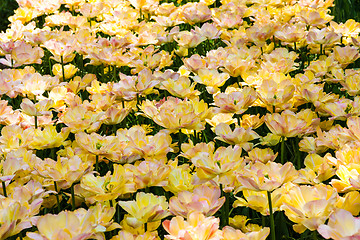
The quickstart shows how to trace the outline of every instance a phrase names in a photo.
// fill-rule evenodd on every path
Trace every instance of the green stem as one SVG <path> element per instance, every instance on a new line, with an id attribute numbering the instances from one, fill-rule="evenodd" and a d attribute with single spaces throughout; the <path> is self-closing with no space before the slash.
<path id="1" fill-rule="evenodd" d="M 60 202 L 58 194 L 59 193 L 58 190 L 56 181 L 54 181 L 54 187 L 56 192 L 57 192 L 56 196 L 57 204 L 58 212 L 61 212 L 60 206 Z"/>
<path id="2" fill-rule="evenodd" d="M 7 197 L 6 187 L 5 182 L 6 181 L 2 181 L 3 193 L 4 197 Z"/>
<path id="3" fill-rule="evenodd" d="M 72 205 L 72 211 L 74 211 L 76 206 L 75 205 L 75 198 L 74 189 L 74 185 L 73 183 L 71 187 L 71 191 Z"/>
<path id="4" fill-rule="evenodd" d="M 240 127 L 241 125 L 240 114 L 235 114 L 237 119 L 238 126 Z"/>
<path id="5" fill-rule="evenodd" d="M 229 225 L 229 221 L 230 199 L 230 194 L 229 192 L 225 192 L 224 193 L 222 184 L 220 184 L 220 188 L 223 196 L 225 196 L 225 202 L 222 208 L 221 215 L 221 226 L 224 227 L 228 225 Z"/>
<path id="6" fill-rule="evenodd" d="M 63 56 L 61 56 L 61 63 L 62 69 L 63 81 L 67 80 L 65 78 L 65 72 L 64 65 Z"/>
<path id="7" fill-rule="evenodd" d="M 241 76 L 239 75 L 240 76 L 236 77 L 238 87 L 241 88 L 240 83 L 242 80 Z"/>
<path id="8" fill-rule="evenodd" d="M 120 209 L 120 205 L 117 204 L 116 207 L 116 222 L 119 223 L 120 223 L 121 216 Z"/>
<path id="9" fill-rule="evenodd" d="M 34 118 L 35 125 L 35 129 L 39 128 L 38 127 L 38 116 L 35 115 Z"/>
<path id="10" fill-rule="evenodd" d="M 294 138 L 292 143 L 293 147 L 293 151 L 295 154 L 295 158 L 298 170 L 299 169 L 301 169 L 301 165 L 300 156 L 298 145 L 297 138 Z"/>
<path id="11" fill-rule="evenodd" d="M 193 143 L 196 144 L 197 142 L 197 135 L 196 130 L 193 130 L 193 137 L 194 135 L 193 139 Z"/>
<path id="12" fill-rule="evenodd" d="M 294 50 L 296 53 L 297 49 L 296 42 L 294 42 Z"/>
<path id="13" fill-rule="evenodd" d="M 99 168 L 98 164 L 99 166 L 99 157 L 100 156 L 96 155 L 96 160 L 95 167 L 95 171 L 98 172 Z"/>
<path id="14" fill-rule="evenodd" d="M 273 34 L 273 38 L 274 48 L 278 47 L 276 45 L 276 40 L 274 35 Z"/>
<path id="15" fill-rule="evenodd" d="M 179 149 L 179 152 L 181 152 L 182 136 L 181 129 L 179 129 L 179 134 L 178 132 L 179 137 L 179 141 L 178 145 Z"/>
<path id="16" fill-rule="evenodd" d="M 276 240 L 275 232 L 275 228 L 273 212 L 272 206 L 271 193 L 270 191 L 267 191 L 268 202 L 269 206 L 270 220 L 270 232 L 271 240 Z"/>
<path id="17" fill-rule="evenodd" d="M 281 140 L 281 163 L 284 164 L 285 164 L 285 137 L 282 137 Z"/>
<path id="18" fill-rule="evenodd" d="M 147 223 L 144 223 L 144 232 L 147 232 Z"/>
<path id="19" fill-rule="evenodd" d="M 34 117 L 35 127 L 36 130 L 38 127 L 38 117 L 36 114 Z M 35 105 L 37 101 L 36 96 L 35 94 L 34 99 L 34 103 Z M 37 111 L 36 109 L 36 113 L 37 115 Z"/>

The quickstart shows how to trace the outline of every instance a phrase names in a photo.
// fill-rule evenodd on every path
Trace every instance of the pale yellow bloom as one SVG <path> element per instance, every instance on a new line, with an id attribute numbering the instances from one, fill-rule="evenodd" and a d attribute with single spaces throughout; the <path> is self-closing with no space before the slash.
<path id="1" fill-rule="evenodd" d="M 64 65 L 64 67 L 65 79 L 63 79 L 62 67 L 61 64 L 54 64 L 52 70 L 52 71 L 54 75 L 59 77 L 60 80 L 66 80 L 71 78 L 75 75 L 78 70 L 73 64 L 68 64 Z"/>
<path id="2" fill-rule="evenodd" d="M 157 196 L 150 193 L 149 194 L 141 192 L 136 193 L 136 201 L 118 201 L 119 205 L 127 212 L 132 216 L 126 219 L 128 224 L 136 228 L 148 222 L 155 222 L 160 220 L 166 217 L 170 214 L 168 211 L 168 204 L 164 196 Z"/>
<path id="3" fill-rule="evenodd" d="M 196 187 L 191 192 L 187 191 L 178 192 L 177 196 L 172 197 L 169 202 L 169 209 L 172 214 L 176 216 L 181 216 L 186 218 L 189 212 L 195 211 L 203 213 L 206 216 L 210 216 L 215 214 L 221 207 L 225 201 L 225 197 L 220 198 L 221 194 L 220 188 L 214 185 L 207 185 L 203 184 Z"/>
<path id="4" fill-rule="evenodd" d="M 294 223 L 293 227 L 296 232 L 301 233 L 308 229 L 312 231 L 316 230 L 321 224 L 323 224 L 335 208 L 334 204 L 337 202 L 338 195 L 335 189 L 327 185 L 320 184 L 313 186 L 299 186 L 295 185 L 289 189 L 284 200 L 281 210 L 285 210 L 285 215 Z"/>
<path id="5" fill-rule="evenodd" d="M 327 224 L 323 224 L 319 226 L 317 230 L 324 238 L 328 239 L 330 238 L 335 240 L 354 239 L 358 239 L 360 236 L 360 219 L 353 217 L 351 213 L 345 210 L 341 209 L 336 209 L 331 215 Z"/>
<path id="6" fill-rule="evenodd" d="M 104 176 L 96 176 L 92 173 L 88 173 L 81 178 L 80 187 L 76 188 L 80 194 L 80 195 L 84 196 L 86 201 L 90 202 L 92 204 L 96 202 L 102 202 L 112 200 L 114 200 L 120 196 L 125 194 L 132 193 L 136 191 L 134 182 L 133 181 L 133 174 L 125 169 L 122 165 L 118 164 L 114 164 L 114 171 L 112 175 L 110 171 Z"/>
<path id="7" fill-rule="evenodd" d="M 183 217 L 178 216 L 173 218 L 170 220 L 165 220 L 162 225 L 169 234 L 170 235 L 165 235 L 165 238 L 170 240 L 174 239 L 193 240 L 191 239 L 206 240 L 216 240 L 220 239 L 221 233 L 218 229 L 220 220 L 214 217 L 206 217 L 201 213 L 197 212 L 193 212 L 188 215 L 186 222 Z"/>

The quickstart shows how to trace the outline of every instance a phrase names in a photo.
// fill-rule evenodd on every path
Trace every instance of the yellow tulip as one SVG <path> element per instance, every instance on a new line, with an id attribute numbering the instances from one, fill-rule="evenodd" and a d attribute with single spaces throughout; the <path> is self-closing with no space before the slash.
<path id="1" fill-rule="evenodd" d="M 221 239 L 221 232 L 222 231 L 218 230 L 219 226 L 219 219 L 214 217 L 205 217 L 202 213 L 196 212 L 191 212 L 188 216 L 186 222 L 183 217 L 179 216 L 175 217 L 170 220 L 164 220 L 163 225 L 164 229 L 170 234 L 165 236 L 165 238 L 170 240 L 173 239 L 179 239 L 188 240 L 199 239 L 203 240 L 205 239 L 210 240 L 214 240 Z"/>
<path id="2" fill-rule="evenodd" d="M 172 214 L 176 216 L 181 216 L 186 218 L 189 212 L 195 211 L 203 213 L 207 217 L 215 214 L 221 207 L 225 201 L 225 197 L 220 197 L 221 193 L 220 188 L 214 185 L 207 185 L 203 184 L 196 187 L 191 191 L 193 192 L 185 191 L 179 192 L 177 196 L 170 198 L 169 205 L 169 209 Z"/>
<path id="3" fill-rule="evenodd" d="M 126 221 L 132 227 L 136 228 L 148 222 L 155 222 L 161 220 L 171 214 L 168 211 L 168 204 L 164 196 L 156 196 L 151 193 L 147 193 L 139 192 L 136 195 L 136 201 L 119 201 L 118 204 L 127 212 L 132 216 L 128 217 Z"/>
<path id="4" fill-rule="evenodd" d="M 343 209 L 336 209 L 331 215 L 327 224 L 323 224 L 318 227 L 318 231 L 320 235 L 327 239 L 331 238 L 335 240 L 352 239 L 356 239 L 360 238 L 360 219 L 353 217 L 351 213 Z"/>
<path id="5" fill-rule="evenodd" d="M 299 186 L 295 185 L 289 189 L 284 199 L 283 204 L 280 209 L 285 211 L 285 215 L 293 222 L 296 224 L 292 226 L 295 232 L 301 233 L 308 229 L 312 231 L 316 230 L 321 224 L 323 224 L 335 208 L 334 204 L 335 204 L 338 198 L 338 195 L 335 189 L 327 185 L 321 184 L 313 186 L 305 186 L 307 185 Z"/>

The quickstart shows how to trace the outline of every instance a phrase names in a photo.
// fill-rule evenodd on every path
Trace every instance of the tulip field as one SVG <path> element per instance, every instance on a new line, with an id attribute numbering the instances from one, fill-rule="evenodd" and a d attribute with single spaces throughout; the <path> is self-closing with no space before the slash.
<path id="1" fill-rule="evenodd" d="M 313 240 L 328 239 L 343 240 L 360 239 L 360 23 L 353 19 L 342 22 L 334 22 L 334 0 L 202 0 L 196 1 L 168 0 L 16 0 L 19 6 L 9 18 L 10 25 L 0 36 L 0 240 L 83 240 L 87 239 L 132 240 Z"/>

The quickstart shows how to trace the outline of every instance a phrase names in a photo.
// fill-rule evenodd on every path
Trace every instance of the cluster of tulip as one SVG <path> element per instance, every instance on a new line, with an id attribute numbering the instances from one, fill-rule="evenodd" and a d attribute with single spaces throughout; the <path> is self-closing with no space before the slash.
<path id="1" fill-rule="evenodd" d="M 343 240 L 360 238 L 360 131 L 360 69 L 356 68 L 360 54 L 360 24 L 352 19 L 340 24 L 333 21 L 329 8 L 333 6 L 333 0 L 202 0 L 198 2 L 145 0 L 17 0 L 19 7 L 9 19 L 11 23 L 8 29 L 0 34 L 0 63 L 6 67 L 0 71 L 0 183 L 0 239 L 61 240 L 65 239 L 158 240 L 203 240 L 328 239 Z"/>

